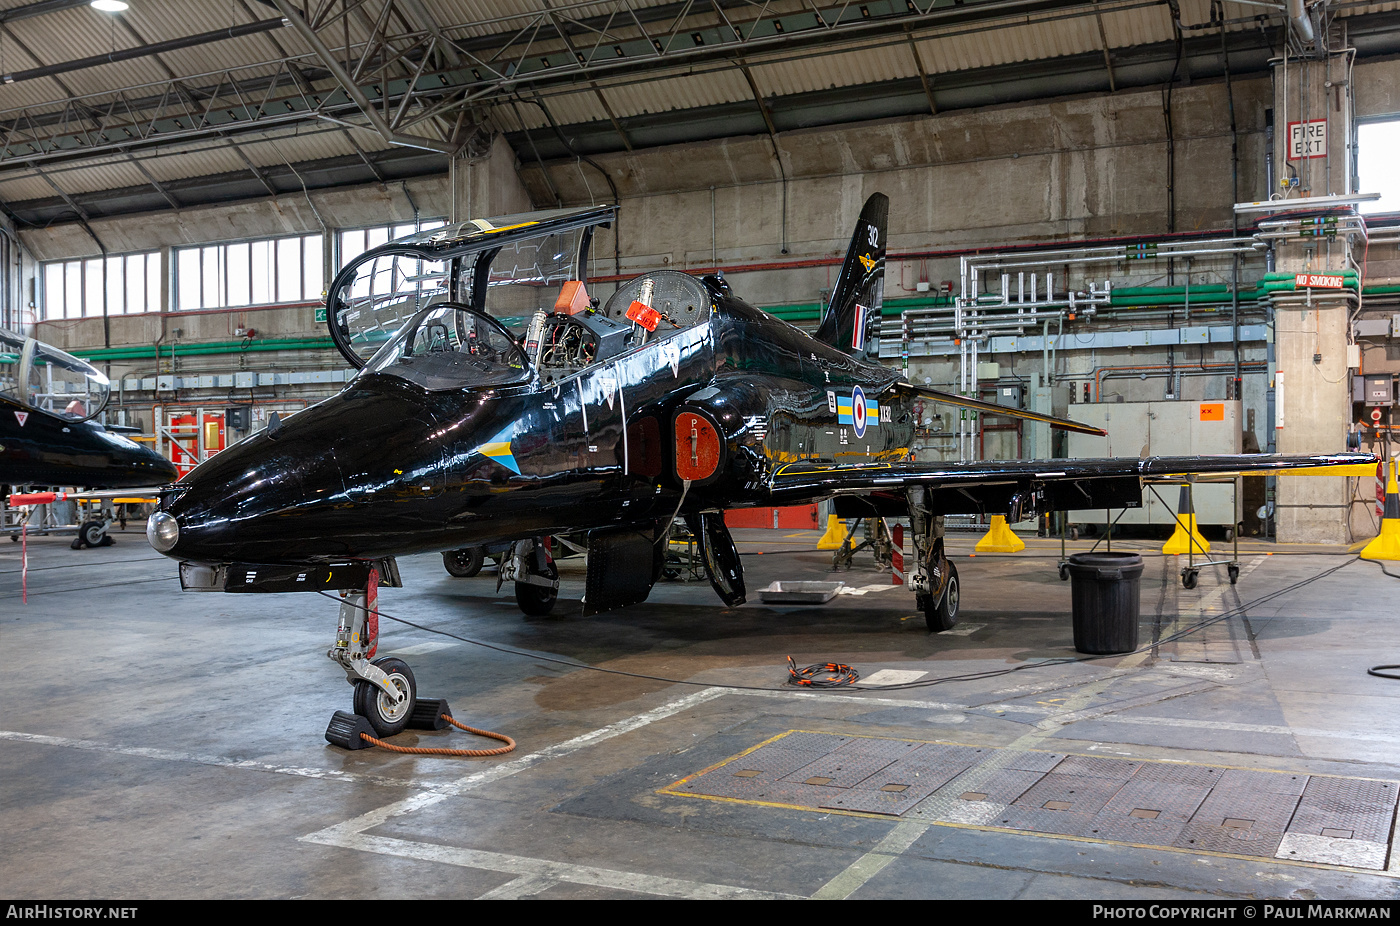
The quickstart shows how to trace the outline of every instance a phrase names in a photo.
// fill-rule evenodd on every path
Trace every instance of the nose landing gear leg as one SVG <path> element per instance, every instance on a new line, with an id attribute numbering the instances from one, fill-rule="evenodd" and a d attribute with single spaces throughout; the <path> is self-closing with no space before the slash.
<path id="1" fill-rule="evenodd" d="M 336 642 L 326 655 L 342 666 L 349 681 L 354 685 L 354 713 L 367 721 L 377 737 L 389 737 L 404 730 L 412 718 L 416 701 L 416 681 L 410 668 L 402 660 L 392 657 L 374 658 L 377 647 L 378 629 L 377 595 L 380 571 L 372 567 L 365 588 L 343 592 Z"/>

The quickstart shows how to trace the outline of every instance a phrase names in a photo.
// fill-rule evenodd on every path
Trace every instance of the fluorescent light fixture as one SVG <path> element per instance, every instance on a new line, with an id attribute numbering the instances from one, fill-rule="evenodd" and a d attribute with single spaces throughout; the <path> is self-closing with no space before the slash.
<path id="1" fill-rule="evenodd" d="M 123 12 L 128 9 L 128 4 L 122 0 L 91 0 L 91 7 L 102 12 L 113 13 Z"/>
<path id="2" fill-rule="evenodd" d="M 1234 204 L 1234 212 L 1239 213 L 1270 212 L 1333 207 L 1377 200 L 1381 197 L 1381 193 L 1357 193 L 1283 199 Z"/>

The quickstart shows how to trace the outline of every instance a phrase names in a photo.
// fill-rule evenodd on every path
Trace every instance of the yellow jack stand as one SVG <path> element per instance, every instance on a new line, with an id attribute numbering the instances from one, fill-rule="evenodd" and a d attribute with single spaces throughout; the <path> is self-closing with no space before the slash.
<path id="1" fill-rule="evenodd" d="M 1395 468 L 1392 464 L 1388 475 L 1382 521 L 1379 535 L 1368 543 L 1360 554 L 1361 558 L 1369 560 L 1400 560 L 1400 490 L 1397 486 Z"/>
<path id="2" fill-rule="evenodd" d="M 817 550 L 833 550 L 841 547 L 846 535 L 846 524 L 844 520 L 834 515 L 829 515 L 826 533 L 817 541 Z"/>
<path id="3" fill-rule="evenodd" d="M 980 553 L 991 552 L 1012 553 L 1021 551 L 1025 548 L 1025 544 L 1010 528 L 1005 517 L 1000 515 L 993 515 L 987 534 L 976 543 L 975 550 Z"/>
<path id="4" fill-rule="evenodd" d="M 1180 491 L 1180 498 L 1174 532 L 1162 549 L 1164 555 L 1177 555 L 1186 554 L 1190 551 L 1200 554 L 1208 553 L 1210 549 L 1209 542 L 1199 533 L 1189 486 L 1183 486 Z"/>

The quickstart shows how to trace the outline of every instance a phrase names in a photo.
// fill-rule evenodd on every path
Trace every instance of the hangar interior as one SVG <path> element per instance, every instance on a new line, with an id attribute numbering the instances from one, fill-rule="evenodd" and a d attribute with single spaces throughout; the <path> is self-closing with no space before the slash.
<path id="1" fill-rule="evenodd" d="M 587 286 L 601 300 L 646 270 L 720 273 L 744 300 L 810 332 L 820 323 L 861 205 L 876 191 L 891 198 L 877 358 L 916 384 L 1106 427 L 1106 440 L 930 403 L 917 409 L 914 458 L 937 462 L 1365 449 L 1389 458 L 1400 336 L 1400 4 L 1315 0 L 773 0 L 130 0 L 112 12 L 86 0 L 4 0 L 0 19 L 0 326 L 88 360 L 112 381 L 102 422 L 131 428 L 182 472 L 340 390 L 353 377 L 326 327 L 325 290 L 338 271 L 370 247 L 449 224 L 555 208 L 616 204 L 617 219 L 593 237 Z M 5 633 L 27 670 L 10 676 L 0 752 L 8 893 L 32 897 L 893 897 L 1194 899 L 1395 897 L 1393 832 L 1400 765 L 1392 686 L 1364 670 L 1386 656 L 1390 573 L 1351 555 L 1381 530 L 1383 483 L 1355 474 L 1253 478 L 1197 503 L 1209 539 L 1243 544 L 1189 589 L 1160 545 L 1176 521 L 1175 496 L 1125 516 L 1127 549 L 1143 552 L 1142 650 L 1118 659 L 1079 661 L 1056 559 L 1102 540 L 1110 512 L 1014 525 L 1028 549 L 967 559 L 961 628 L 931 636 L 898 590 L 817 606 L 721 606 L 700 583 L 660 584 L 647 603 L 595 616 L 523 621 L 490 575 L 454 580 L 435 555 L 403 558 L 404 588 L 384 590 L 384 610 L 429 626 L 385 631 L 466 722 L 510 731 L 523 748 L 501 759 L 436 760 L 327 747 L 320 723 L 347 698 L 318 649 L 331 639 L 333 604 L 244 596 L 186 595 L 134 524 L 109 549 L 71 550 L 61 534 L 0 546 Z M 830 577 L 822 522 L 790 529 L 737 531 L 753 590 L 768 580 Z M 877 792 L 844 808 L 816 788 L 872 775 L 905 753 L 938 754 L 937 783 L 892 811 Z M 781 691 L 787 657 L 854 664 L 916 685 L 883 693 Z M 890 576 L 865 554 L 841 577 L 852 587 L 884 589 Z M 954 556 L 970 557 L 988 522 L 969 518 L 949 535 Z M 711 779 L 767 748 L 750 788 Z M 582 596 L 582 567 L 566 561 L 561 600 Z M 788 785 L 798 755 L 832 771 Z M 540 658 L 491 654 L 459 639 L 489 639 Z M 1121 803 L 1137 828 L 1095 823 Z M 1063 801 L 1066 781 L 1103 798 Z M 572 662 L 638 674 L 596 677 Z"/>

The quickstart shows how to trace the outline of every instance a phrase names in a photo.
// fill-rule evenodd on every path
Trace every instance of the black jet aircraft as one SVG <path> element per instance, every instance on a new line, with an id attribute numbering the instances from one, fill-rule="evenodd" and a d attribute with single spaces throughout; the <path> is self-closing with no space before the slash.
<path id="1" fill-rule="evenodd" d="M 169 488 L 147 529 L 155 549 L 180 560 L 184 587 L 224 591 L 348 590 L 332 652 L 355 685 L 355 710 L 386 735 L 409 723 L 414 696 L 412 672 L 398 659 L 375 660 L 374 586 L 397 583 L 394 555 L 497 545 L 505 550 L 499 574 L 526 613 L 546 614 L 555 604 L 559 579 L 546 538 L 568 533 L 587 548 L 585 610 L 595 612 L 643 601 L 661 572 L 667 528 L 680 515 L 696 535 L 711 584 L 729 606 L 746 600 L 742 563 L 721 515 L 726 508 L 799 504 L 834 497 L 850 510 L 910 518 L 914 550 L 907 579 L 932 631 L 954 626 L 960 603 L 959 573 L 944 554 L 943 515 L 996 512 L 1015 522 L 1048 510 L 1139 506 L 1143 480 L 1177 474 L 1251 471 L 1372 461 L 1371 455 L 1209 457 L 944 463 L 909 461 L 915 401 L 932 401 L 1094 433 L 1099 429 L 919 387 L 868 354 L 882 300 L 888 199 L 877 193 L 864 205 L 824 319 L 813 337 L 734 296 L 724 278 L 657 270 L 623 284 L 602 304 L 588 297 L 586 271 L 592 229 L 613 219 L 613 206 L 536 213 L 448 226 L 368 250 L 339 273 L 328 290 L 328 321 L 335 343 L 361 373 L 338 394 L 218 454 Z M 519 338 L 502 322 L 513 318 L 525 332 Z"/>
<path id="2" fill-rule="evenodd" d="M 104 410 L 110 396 L 109 379 L 88 363 L 34 339 L 0 328 L 0 484 L 16 486 L 82 487 L 92 489 L 116 489 L 160 486 L 178 476 L 174 465 L 157 453 L 105 428 L 93 419 Z M 96 520 L 82 526 L 79 538 L 93 546 L 103 542 L 107 524 Z"/>

